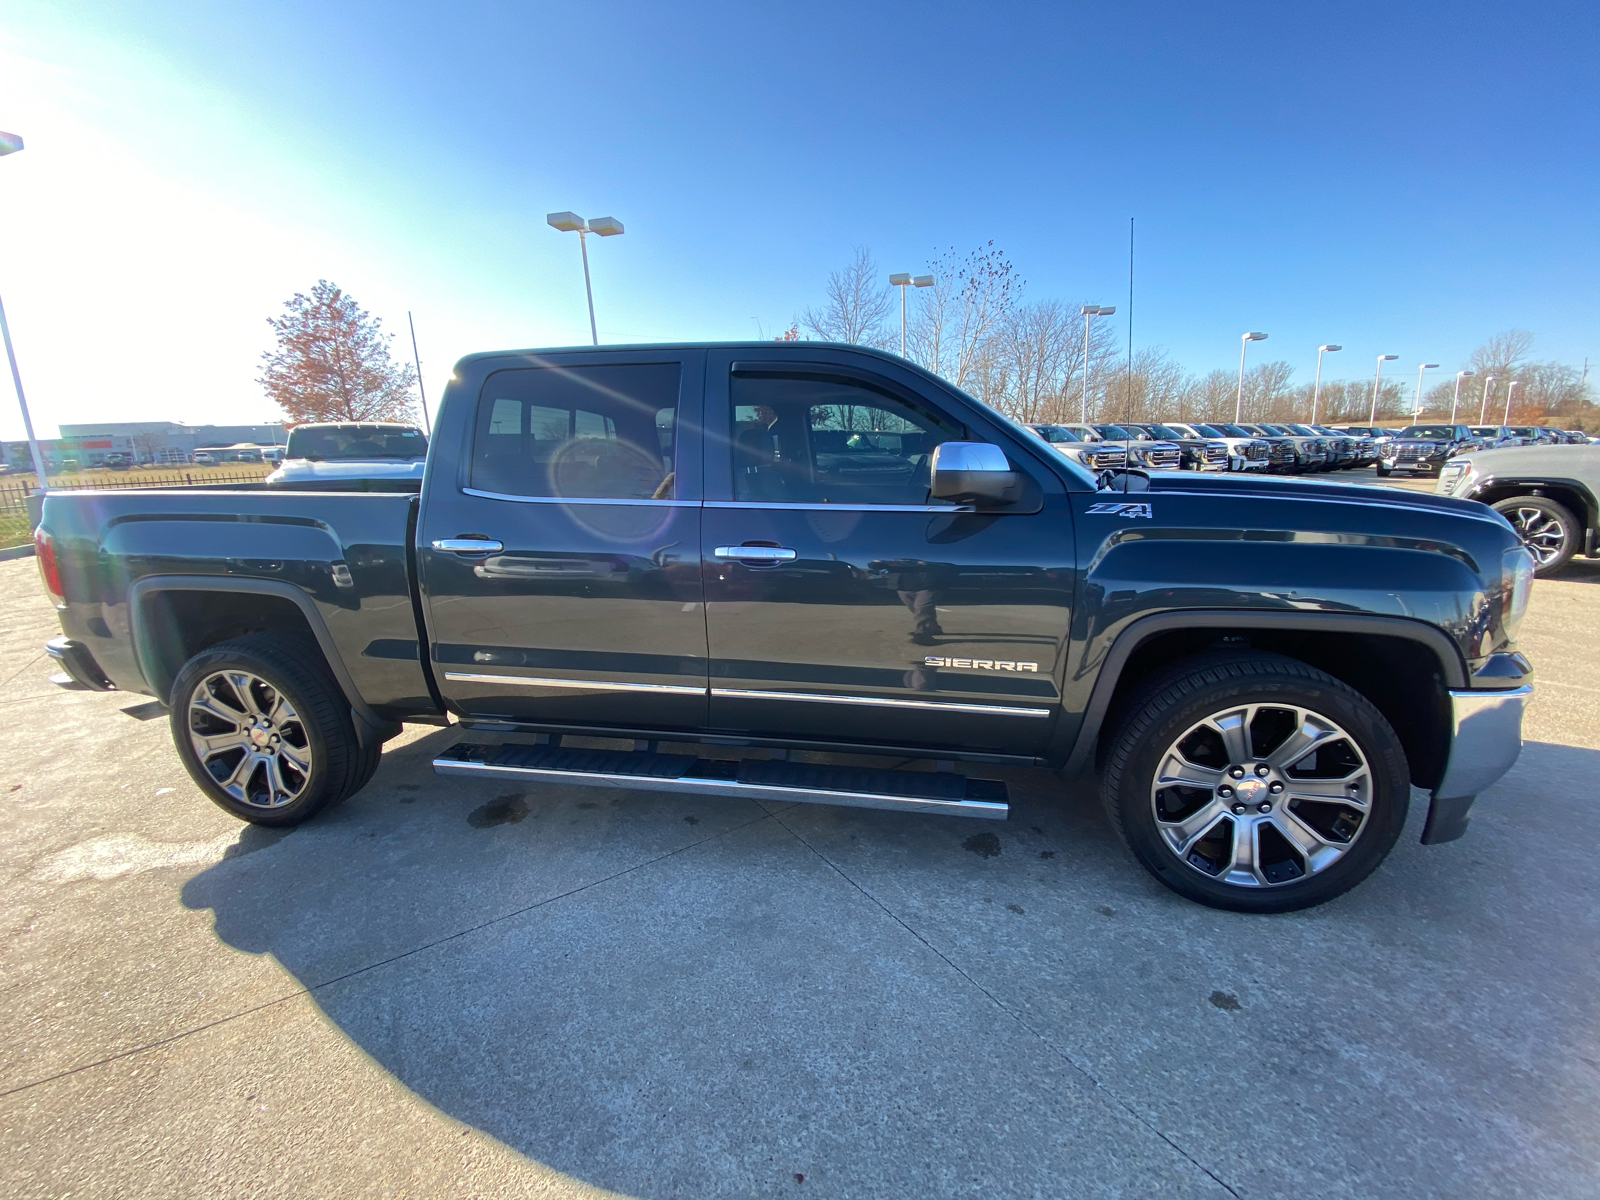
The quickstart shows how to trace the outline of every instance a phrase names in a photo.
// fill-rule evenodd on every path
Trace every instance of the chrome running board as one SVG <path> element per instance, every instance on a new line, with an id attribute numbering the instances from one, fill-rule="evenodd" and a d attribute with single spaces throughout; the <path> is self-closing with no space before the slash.
<path id="1" fill-rule="evenodd" d="M 462 743 L 449 748 L 432 761 L 438 775 L 563 784 L 932 813 L 1002 820 L 1008 817 L 1008 798 L 1004 782 L 970 778 L 956 773 L 856 768 L 759 759 L 712 759 L 683 754 L 594 750 L 508 743 L 487 745 Z"/>

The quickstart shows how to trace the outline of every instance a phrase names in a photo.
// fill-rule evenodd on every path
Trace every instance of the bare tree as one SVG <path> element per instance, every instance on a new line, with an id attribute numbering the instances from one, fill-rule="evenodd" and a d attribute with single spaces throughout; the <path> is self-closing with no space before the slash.
<path id="1" fill-rule="evenodd" d="M 264 372 L 259 382 L 292 422 L 335 421 L 413 420 L 410 396 L 417 379 L 411 364 L 395 364 L 388 351 L 391 336 L 382 332 L 381 322 L 362 309 L 354 299 L 328 280 L 319 280 L 309 296 L 298 294 L 285 303 L 285 314 L 268 320 L 277 335 L 277 347 L 263 354 Z"/>
<path id="2" fill-rule="evenodd" d="M 1018 301 L 1023 283 L 1008 260 L 992 241 L 962 257 L 951 248 L 929 263 L 935 282 L 920 301 L 908 335 L 908 353 L 916 362 L 960 387 L 973 390 L 979 386 L 989 344 Z"/>
<path id="3" fill-rule="evenodd" d="M 858 246 L 851 261 L 845 268 L 830 273 L 826 287 L 826 303 L 819 309 L 807 308 L 802 319 L 806 328 L 824 340 L 883 348 L 889 346 L 888 318 L 893 305 L 889 287 L 868 249 Z"/>

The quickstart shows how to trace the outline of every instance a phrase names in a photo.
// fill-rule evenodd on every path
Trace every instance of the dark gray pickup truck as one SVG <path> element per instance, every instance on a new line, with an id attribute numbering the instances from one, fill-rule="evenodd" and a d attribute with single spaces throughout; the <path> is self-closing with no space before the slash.
<path id="1" fill-rule="evenodd" d="M 443 399 L 419 494 L 247 488 L 51 493 L 37 535 L 41 569 L 65 631 L 48 649 L 81 684 L 147 693 L 169 706 L 175 748 L 203 792 L 240 819 L 277 826 L 302 821 L 363 786 L 401 722 L 461 725 L 463 737 L 434 761 L 443 774 L 1005 818 L 1006 785 L 960 763 L 1096 771 L 1111 820 L 1141 863 L 1172 889 L 1206 904 L 1258 912 L 1301 908 L 1343 893 L 1377 867 L 1401 832 L 1414 784 L 1430 795 L 1424 842 L 1460 837 L 1474 797 L 1515 762 L 1532 670 L 1514 640 L 1529 594 L 1533 560 L 1503 518 L 1478 502 L 1312 482 L 1190 472 L 1091 474 L 1039 438 L 934 376 L 890 355 L 834 345 L 756 343 L 493 353 L 462 359 Z M 912 758 L 913 768 L 883 769 L 868 756 Z"/>

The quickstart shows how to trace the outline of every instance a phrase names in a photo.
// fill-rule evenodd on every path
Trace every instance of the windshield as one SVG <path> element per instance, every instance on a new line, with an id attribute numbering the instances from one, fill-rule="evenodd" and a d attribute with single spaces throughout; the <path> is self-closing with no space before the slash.
<path id="1" fill-rule="evenodd" d="M 1163 425 L 1154 425 L 1150 427 L 1154 434 L 1161 438 L 1182 439 L 1194 436 L 1192 435 L 1183 433 L 1169 426 Z"/>
<path id="2" fill-rule="evenodd" d="M 419 460 L 427 456 L 427 439 L 419 429 L 394 425 L 351 424 L 347 425 L 302 426 L 290 432 L 285 457 L 315 461 Z"/>
<path id="3" fill-rule="evenodd" d="M 1453 427 L 1447 426 L 1418 425 L 1409 427 L 1401 431 L 1397 436 L 1404 438 L 1443 440 L 1451 440 L 1454 435 Z"/>
<path id="4" fill-rule="evenodd" d="M 1095 430 L 1104 438 L 1111 440 L 1147 440 L 1143 434 L 1130 431 L 1126 428 L 1114 425 L 1095 425 Z"/>
<path id="5" fill-rule="evenodd" d="M 1299 436 L 1317 436 L 1317 432 L 1306 425 L 1289 425 L 1287 428 Z"/>
<path id="6" fill-rule="evenodd" d="M 1245 438 L 1257 436 L 1245 427 L 1235 424 L 1221 424 L 1219 425 L 1202 427 L 1217 432 L 1226 437 Z"/>
<path id="7" fill-rule="evenodd" d="M 1047 442 L 1054 443 L 1082 442 L 1082 438 L 1070 430 L 1058 425 L 1038 425 L 1029 427 Z"/>

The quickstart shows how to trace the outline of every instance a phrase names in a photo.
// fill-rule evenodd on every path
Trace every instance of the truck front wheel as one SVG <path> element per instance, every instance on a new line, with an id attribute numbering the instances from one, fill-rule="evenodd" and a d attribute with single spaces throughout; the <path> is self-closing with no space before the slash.
<path id="1" fill-rule="evenodd" d="M 375 766 L 361 750 L 345 700 L 314 647 L 271 635 L 253 635 L 214 645 L 196 655 L 182 668 L 173 686 L 170 721 L 175 747 L 191 777 L 210 799 L 237 818 L 264 826 L 288 826 L 300 823 L 359 788 Z"/>
<path id="2" fill-rule="evenodd" d="M 1564 505 L 1544 497 L 1528 495 L 1503 499 L 1493 504 L 1493 508 L 1504 516 L 1536 560 L 1535 575 L 1543 576 L 1558 570 L 1569 561 L 1581 543 L 1583 528 L 1577 517 Z"/>
<path id="3" fill-rule="evenodd" d="M 1266 654 L 1204 656 L 1181 663 L 1143 686 L 1124 708 L 1126 715 L 1112 737 L 1103 785 L 1105 803 L 1114 826 L 1142 865 L 1170 889 L 1208 906 L 1250 912 L 1281 912 L 1307 908 L 1339 896 L 1360 882 L 1389 854 L 1405 822 L 1409 799 L 1409 771 L 1402 747 L 1388 722 L 1370 702 L 1342 682 L 1297 660 Z"/>

